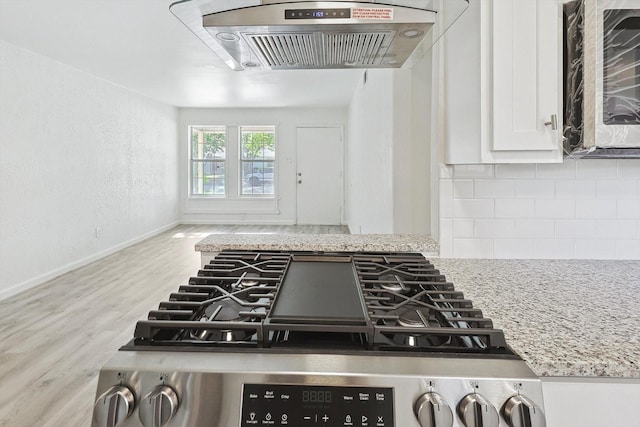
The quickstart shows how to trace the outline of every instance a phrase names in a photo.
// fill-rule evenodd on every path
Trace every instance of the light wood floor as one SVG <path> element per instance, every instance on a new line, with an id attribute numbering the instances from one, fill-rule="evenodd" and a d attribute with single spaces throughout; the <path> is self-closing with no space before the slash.
<path id="1" fill-rule="evenodd" d="M 0 427 L 69 427 L 90 425 L 99 368 L 123 345 L 131 339 L 136 321 L 142 319 L 181 284 L 186 283 L 189 276 L 194 275 L 199 267 L 199 254 L 194 251 L 194 244 L 211 233 L 347 233 L 346 227 L 306 226 L 224 226 L 182 225 L 20 294 L 0 302 Z"/>

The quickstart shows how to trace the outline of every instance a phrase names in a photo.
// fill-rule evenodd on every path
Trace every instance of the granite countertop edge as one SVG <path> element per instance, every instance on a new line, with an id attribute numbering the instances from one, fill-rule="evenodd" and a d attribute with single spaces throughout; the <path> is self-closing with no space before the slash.
<path id="1" fill-rule="evenodd" d="M 302 250 L 306 251 L 381 252 L 421 252 L 428 256 L 437 256 L 439 252 L 439 243 L 428 235 L 414 234 L 213 234 L 206 237 L 195 245 L 195 250 L 201 252 L 218 252 L 224 250 Z"/>

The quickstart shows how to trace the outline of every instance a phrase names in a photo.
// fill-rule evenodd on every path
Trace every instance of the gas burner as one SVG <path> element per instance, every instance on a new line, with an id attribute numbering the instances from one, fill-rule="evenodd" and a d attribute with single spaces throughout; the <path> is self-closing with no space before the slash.
<path id="1" fill-rule="evenodd" d="M 394 310 L 392 307 L 381 306 L 373 309 L 370 314 L 374 318 L 378 319 L 377 324 L 381 326 L 388 326 L 402 328 L 437 328 L 442 326 L 430 311 L 428 307 L 424 307 L 408 304 Z"/>
<path id="2" fill-rule="evenodd" d="M 216 329 L 205 329 L 207 330 L 193 331 L 192 338 L 205 342 L 236 342 L 248 340 L 253 334 L 249 331 L 244 330 Z"/>
<path id="3" fill-rule="evenodd" d="M 384 274 L 379 277 L 380 284 L 380 288 L 392 292 L 404 294 L 409 292 L 411 290 L 405 286 L 402 279 L 399 275 L 395 274 Z"/>
<path id="4" fill-rule="evenodd" d="M 214 302 L 207 306 L 204 314 L 199 321 L 204 322 L 247 322 L 251 321 L 251 317 L 241 313 L 245 308 L 242 304 L 230 298 L 227 298 Z M 214 328 L 192 331 L 191 337 L 201 341 L 230 342 L 243 341 L 249 339 L 254 333 L 250 330 L 234 329 L 236 330 Z"/>
<path id="5" fill-rule="evenodd" d="M 410 348 L 425 349 L 437 347 L 445 347 L 451 344 L 452 340 L 450 336 L 446 336 L 414 333 L 402 334 L 397 333 L 395 334 L 382 334 L 392 341 L 395 346 L 406 348 Z"/>
<path id="6" fill-rule="evenodd" d="M 205 308 L 205 316 L 200 320 L 207 321 L 230 322 L 236 322 L 247 321 L 249 317 L 240 313 L 244 308 L 241 304 L 230 298 L 227 298 L 214 302 Z"/>
<path id="7" fill-rule="evenodd" d="M 258 285 L 260 276 L 258 273 L 250 272 L 245 274 L 241 280 L 234 284 L 233 288 L 238 290 L 253 287 Z"/>
<path id="8" fill-rule="evenodd" d="M 398 316 L 397 322 L 400 326 L 407 327 L 423 327 L 440 326 L 437 321 L 429 321 L 430 313 L 428 308 L 424 307 L 405 306 L 392 312 Z"/>

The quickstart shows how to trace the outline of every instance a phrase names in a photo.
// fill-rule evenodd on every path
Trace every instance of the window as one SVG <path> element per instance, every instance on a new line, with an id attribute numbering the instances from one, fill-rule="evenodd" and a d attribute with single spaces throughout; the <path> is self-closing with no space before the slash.
<path id="1" fill-rule="evenodd" d="M 275 126 L 242 126 L 240 129 L 240 144 L 241 195 L 274 195 L 275 172 Z"/>
<path id="2" fill-rule="evenodd" d="M 191 195 L 222 196 L 226 194 L 225 187 L 225 165 L 226 131 L 225 126 L 208 126 L 206 127 L 190 126 L 191 156 Z"/>

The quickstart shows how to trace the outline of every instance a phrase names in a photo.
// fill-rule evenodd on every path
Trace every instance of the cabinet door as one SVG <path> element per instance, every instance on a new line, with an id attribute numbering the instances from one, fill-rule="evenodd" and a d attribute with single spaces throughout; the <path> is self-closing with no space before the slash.
<path id="1" fill-rule="evenodd" d="M 491 152 L 544 150 L 555 152 L 550 156 L 561 159 L 561 105 L 560 86 L 562 69 L 560 60 L 561 12 L 558 0 L 492 0 L 482 2 L 482 34 L 485 40 L 482 44 L 485 77 L 483 94 L 490 111 L 485 110 L 486 118 L 485 123 L 487 142 L 486 146 Z M 555 116 L 555 127 L 544 122 L 551 122 Z M 524 160 L 512 154 L 513 159 Z M 501 153 L 495 153 L 498 159 Z"/>

